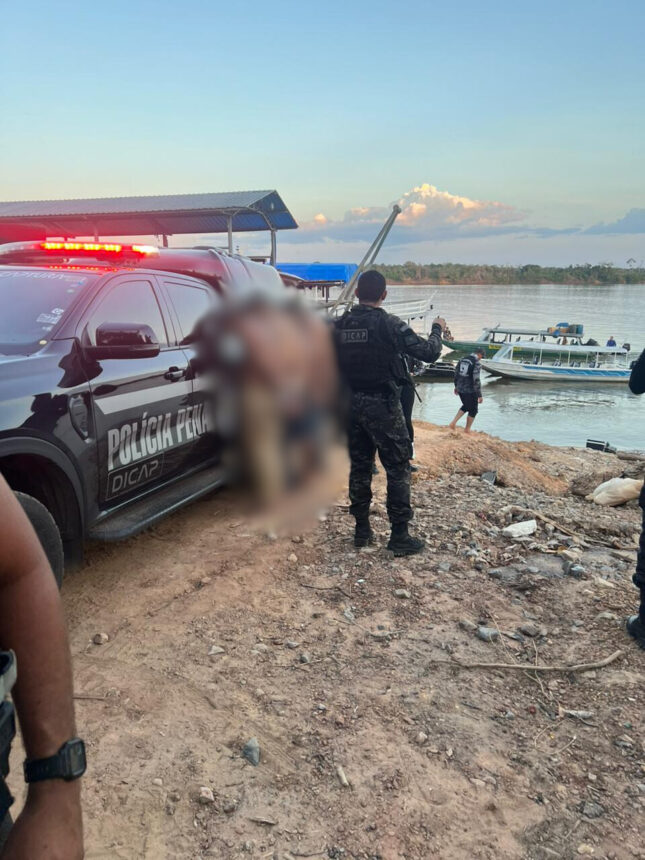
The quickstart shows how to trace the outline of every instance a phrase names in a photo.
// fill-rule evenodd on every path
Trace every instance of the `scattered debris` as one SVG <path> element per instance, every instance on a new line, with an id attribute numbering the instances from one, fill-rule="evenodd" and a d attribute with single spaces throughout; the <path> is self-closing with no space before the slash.
<path id="1" fill-rule="evenodd" d="M 577 664 L 569 666 L 547 666 L 526 664 L 492 663 L 480 663 L 482 662 L 468 663 L 460 662 L 456 660 L 436 660 L 432 662 L 440 664 L 445 664 L 465 669 L 503 669 L 525 671 L 552 672 L 583 672 L 593 669 L 601 668 L 611 664 L 617 660 L 624 654 L 619 650 L 600 661 L 586 664 Z"/>
<path id="2" fill-rule="evenodd" d="M 350 788 L 351 786 L 349 781 L 342 766 L 340 764 L 336 766 L 336 772 L 339 780 L 342 786 L 346 788 Z"/>
<path id="3" fill-rule="evenodd" d="M 201 786 L 199 793 L 199 802 L 204 805 L 211 804 L 215 802 L 214 794 L 211 788 L 206 786 Z"/>
<path id="4" fill-rule="evenodd" d="M 499 630 L 495 628 L 484 626 L 479 626 L 477 629 L 476 634 L 479 638 L 485 642 L 494 642 L 498 640 L 500 636 Z"/>
<path id="5" fill-rule="evenodd" d="M 518 628 L 521 633 L 532 638 L 543 636 L 547 634 L 546 628 L 533 622 L 524 622 Z"/>
<path id="6" fill-rule="evenodd" d="M 504 536 L 511 538 L 518 538 L 533 535 L 537 529 L 537 523 L 535 519 L 528 520 L 514 523 L 504 528 L 502 532 Z"/>
<path id="7" fill-rule="evenodd" d="M 245 744 L 242 751 L 244 758 L 254 766 L 258 766 L 260 762 L 260 746 L 256 737 L 252 737 Z"/>
<path id="8" fill-rule="evenodd" d="M 582 721 L 586 721 L 594 717 L 594 712 L 587 710 L 577 710 L 565 709 L 560 706 L 559 713 L 562 716 L 568 716 L 572 718 L 578 719 Z"/>
<path id="9" fill-rule="evenodd" d="M 585 801 L 582 806 L 581 813 L 588 818 L 593 819 L 601 817 L 605 811 L 604 807 L 600 803 L 589 801 Z"/>

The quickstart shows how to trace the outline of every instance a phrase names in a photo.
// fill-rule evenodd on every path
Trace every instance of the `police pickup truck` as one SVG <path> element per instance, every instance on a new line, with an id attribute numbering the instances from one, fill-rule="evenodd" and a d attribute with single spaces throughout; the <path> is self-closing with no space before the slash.
<path id="1" fill-rule="evenodd" d="M 218 487 L 225 479 L 221 444 L 194 361 L 190 335 L 201 315 L 244 289 L 284 290 L 276 269 L 208 248 L 176 249 L 92 242 L 47 241 L 0 244 L 0 471 L 20 499 L 44 547 L 59 582 L 65 565 L 79 565 L 85 539 L 118 540 L 134 534 L 172 511 Z"/>

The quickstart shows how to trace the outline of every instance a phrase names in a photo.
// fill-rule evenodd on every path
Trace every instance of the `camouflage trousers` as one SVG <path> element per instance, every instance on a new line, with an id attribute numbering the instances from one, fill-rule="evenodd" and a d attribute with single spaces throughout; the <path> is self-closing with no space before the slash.
<path id="1" fill-rule="evenodd" d="M 410 501 L 410 471 L 409 462 L 412 450 L 398 392 L 390 394 L 353 392 L 349 416 L 348 443 L 351 465 L 349 483 L 350 511 L 357 520 L 368 518 L 372 494 L 371 486 L 374 458 L 377 451 L 387 476 L 387 513 L 392 524 L 406 524 L 413 516 Z"/>
<path id="2" fill-rule="evenodd" d="M 643 527 L 641 533 L 637 558 L 636 571 L 633 577 L 634 584 L 641 589 L 643 596 L 643 602 L 645 606 L 645 485 L 640 494 L 639 503 L 643 513 Z"/>

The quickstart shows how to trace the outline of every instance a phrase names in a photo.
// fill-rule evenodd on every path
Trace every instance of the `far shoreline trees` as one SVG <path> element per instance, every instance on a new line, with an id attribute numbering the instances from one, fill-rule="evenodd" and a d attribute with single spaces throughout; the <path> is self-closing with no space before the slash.
<path id="1" fill-rule="evenodd" d="M 529 264 L 517 267 L 511 266 L 477 265 L 453 263 L 443 263 L 421 264 L 410 261 L 402 264 L 380 264 L 375 266 L 386 278 L 389 284 L 412 285 L 502 285 L 522 284 L 533 285 L 548 284 L 581 285 L 645 284 L 645 267 L 636 267 L 634 258 L 627 261 L 628 268 L 616 267 L 609 263 L 573 265 L 566 267 L 545 267 L 534 264 Z"/>

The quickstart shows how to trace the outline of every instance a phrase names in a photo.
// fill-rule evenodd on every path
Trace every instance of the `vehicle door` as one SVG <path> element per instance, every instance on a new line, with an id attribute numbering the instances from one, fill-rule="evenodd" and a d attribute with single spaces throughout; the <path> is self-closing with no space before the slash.
<path id="1" fill-rule="evenodd" d="M 185 432 L 193 435 L 195 444 L 190 454 L 191 462 L 195 464 L 219 460 L 221 452 L 221 446 L 216 433 L 213 407 L 215 393 L 212 388 L 212 380 L 207 380 L 196 370 L 196 350 L 191 338 L 201 318 L 210 310 L 221 304 L 222 300 L 209 285 L 198 280 L 185 277 L 164 275 L 159 278 L 175 316 L 174 320 L 178 341 L 187 356 L 193 384 L 191 407 L 183 417 Z"/>
<path id="2" fill-rule="evenodd" d="M 139 494 L 181 470 L 192 442 L 179 430 L 178 415 L 191 403 L 192 383 L 187 378 L 187 356 L 177 343 L 164 303 L 160 298 L 154 276 L 136 273 L 114 277 L 105 285 L 88 310 L 79 328 L 81 344 L 97 346 L 97 333 L 125 324 L 149 326 L 160 348 L 154 357 L 109 358 L 96 361 L 89 375 L 98 449 L 99 503 L 101 507 L 111 507 Z"/>

